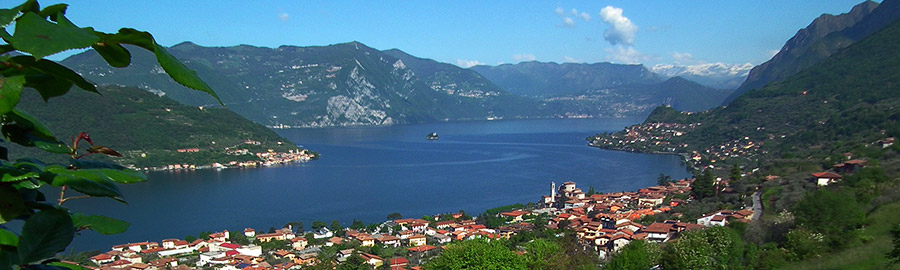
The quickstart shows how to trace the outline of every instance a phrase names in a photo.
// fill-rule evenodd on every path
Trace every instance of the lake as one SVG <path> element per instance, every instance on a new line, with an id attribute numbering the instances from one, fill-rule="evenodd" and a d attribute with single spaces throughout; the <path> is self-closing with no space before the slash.
<path id="1" fill-rule="evenodd" d="M 585 138 L 598 132 L 617 131 L 644 119 L 546 119 L 460 122 L 382 127 L 302 129 L 277 130 L 281 135 L 304 147 L 321 153 L 321 159 L 306 163 L 258 169 L 201 170 L 185 172 L 151 172 L 147 183 L 120 186 L 129 204 L 125 205 L 106 199 L 75 200 L 67 204 L 74 210 L 90 214 L 100 214 L 128 221 L 133 225 L 123 234 L 106 236 L 86 231 L 76 238 L 71 247 L 79 251 L 97 249 L 105 251 L 115 244 L 186 237 L 204 231 L 239 230 L 248 227 L 266 231 L 271 227 L 279 228 L 290 221 L 302 221 L 308 230 L 314 220 L 338 220 L 347 227 L 354 218 L 367 223 L 381 223 L 389 213 L 399 212 L 406 218 L 464 210 L 472 216 L 494 207 L 518 203 L 537 202 L 542 195 L 550 195 L 550 182 L 574 181 L 586 192 L 591 185 L 599 192 L 632 191 L 655 184 L 660 172 L 678 179 L 690 176 L 677 156 L 617 152 L 588 147 Z M 437 132 L 441 139 L 432 142 L 425 139 L 430 132 Z"/>

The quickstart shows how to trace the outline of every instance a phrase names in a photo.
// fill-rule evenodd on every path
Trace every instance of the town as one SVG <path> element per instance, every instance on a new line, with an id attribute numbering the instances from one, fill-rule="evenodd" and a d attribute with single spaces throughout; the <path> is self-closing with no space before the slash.
<path id="1" fill-rule="evenodd" d="M 318 153 L 304 149 L 289 149 L 280 152 L 274 149 L 269 148 L 265 149 L 260 148 L 261 142 L 253 140 L 246 140 L 236 145 L 222 148 L 221 149 L 210 147 L 209 149 L 193 148 L 188 148 L 178 149 L 173 151 L 179 155 L 192 155 L 203 151 L 214 152 L 222 152 L 229 161 L 218 162 L 214 162 L 210 164 L 189 164 L 185 163 L 177 164 L 171 164 L 155 167 L 131 168 L 147 171 L 173 171 L 184 170 L 207 169 L 242 168 L 262 167 L 266 167 L 301 162 L 305 162 L 318 158 Z M 146 157 L 146 153 L 141 153 L 141 157 Z M 283 142 L 276 142 L 280 146 Z"/>
<path id="2" fill-rule="evenodd" d="M 417 218 L 400 218 L 366 226 L 356 220 L 348 229 L 334 223 L 330 228 L 320 221 L 313 223 L 312 231 L 297 230 L 291 225 L 263 232 L 250 228 L 235 232 L 224 231 L 203 235 L 198 239 L 165 239 L 160 242 L 145 242 L 116 245 L 110 250 L 90 257 L 90 262 L 80 265 L 90 269 L 116 270 L 201 269 L 232 270 L 264 270 L 299 269 L 318 264 L 338 265 L 349 261 L 364 262 L 373 268 L 406 269 L 421 269 L 421 265 L 442 252 L 448 244 L 475 239 L 509 239 L 517 234 L 542 229 L 555 231 L 559 235 L 569 232 L 576 235 L 580 245 L 602 259 L 608 257 L 634 240 L 666 242 L 674 238 L 681 232 L 715 226 L 723 226 L 732 222 L 749 222 L 759 216 L 751 209 L 736 209 L 716 211 L 692 220 L 664 220 L 641 224 L 638 220 L 667 212 L 673 217 L 683 217 L 680 213 L 669 213 L 672 207 L 691 202 L 686 195 L 690 192 L 693 179 L 682 179 L 663 186 L 648 187 L 635 192 L 585 193 L 572 182 L 565 182 L 558 186 L 551 182 L 550 194 L 527 206 L 498 208 L 506 211 L 474 217 L 461 213 L 442 214 Z M 498 219 L 502 222 L 490 222 Z"/>

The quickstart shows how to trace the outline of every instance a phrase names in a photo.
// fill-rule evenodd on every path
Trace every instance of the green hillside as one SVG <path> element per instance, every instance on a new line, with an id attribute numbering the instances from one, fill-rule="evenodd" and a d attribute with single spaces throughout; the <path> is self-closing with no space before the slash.
<path id="1" fill-rule="evenodd" d="M 880 31 L 783 81 L 744 94 L 727 107 L 704 113 L 682 113 L 670 108 L 657 108 L 643 124 L 629 127 L 626 132 L 599 135 L 589 138 L 593 145 L 604 148 L 648 152 L 660 151 L 684 154 L 687 162 L 696 169 L 705 170 L 730 181 L 726 186 L 729 190 L 673 208 L 672 212 L 700 213 L 721 207 L 738 208 L 751 205 L 750 194 L 759 194 L 764 211 L 761 219 L 747 226 L 734 227 L 742 232 L 746 247 L 742 257 L 749 268 L 774 269 L 899 269 L 900 265 L 889 263 L 888 251 L 899 246 L 893 243 L 900 232 L 896 212 L 900 204 L 900 145 L 886 142 L 900 135 L 900 32 L 900 21 L 896 21 Z M 844 178 L 833 184 L 818 187 L 811 174 L 823 171 L 839 172 Z M 849 159 L 865 160 L 862 168 L 836 167 Z M 733 177 L 732 169 L 744 174 L 743 179 Z"/>
<path id="2" fill-rule="evenodd" d="M 224 147 L 251 148 L 255 152 L 271 150 L 282 152 L 298 148 L 289 141 L 263 126 L 249 121 L 230 111 L 218 108 L 201 108 L 179 104 L 172 100 L 133 87 L 103 86 L 98 88 L 101 95 L 78 90 L 70 91 L 67 95 L 55 98 L 46 103 L 33 91 L 24 91 L 19 107 L 40 119 L 60 138 L 69 138 L 84 132 L 88 133 L 96 144 L 105 145 L 122 153 L 126 157 L 115 161 L 140 167 L 152 167 L 170 164 L 188 164 L 203 165 L 218 162 L 256 160 L 256 156 L 229 156 L 224 153 Z M 199 148 L 199 153 L 178 153 L 177 149 Z M 22 148 L 13 148 L 10 154 L 11 158 L 28 155 L 16 153 Z M 242 145 L 245 140 L 259 141 L 260 145 Z M 63 118 L 58 115 L 73 116 Z"/>

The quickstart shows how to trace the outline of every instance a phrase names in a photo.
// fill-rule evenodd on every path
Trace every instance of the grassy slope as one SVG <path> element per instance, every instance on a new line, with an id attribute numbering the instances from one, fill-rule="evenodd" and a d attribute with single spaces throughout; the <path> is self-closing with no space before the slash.
<path id="1" fill-rule="evenodd" d="M 838 252 L 827 254 L 821 258 L 813 260 L 802 261 L 787 265 L 780 269 L 794 269 L 798 270 L 811 269 L 900 269 L 900 265 L 888 265 L 888 259 L 883 255 L 892 248 L 892 237 L 890 231 L 900 218 L 900 202 L 895 202 L 881 206 L 867 216 L 868 224 L 866 228 L 866 233 L 874 238 L 870 242 L 850 247 Z"/>
<path id="2" fill-rule="evenodd" d="M 267 128 L 249 121 L 230 111 L 222 109 L 207 109 L 202 111 L 195 107 L 182 105 L 167 98 L 158 96 L 136 88 L 112 86 L 104 86 L 99 89 L 102 96 L 74 88 L 65 96 L 54 98 L 45 104 L 33 91 L 26 91 L 19 107 L 40 119 L 52 130 L 57 137 L 65 141 L 81 132 L 87 132 L 97 144 L 108 146 L 124 154 L 126 158 L 118 162 L 143 166 L 152 166 L 175 163 L 206 164 L 226 158 L 221 149 L 227 146 L 234 146 L 248 139 L 262 142 L 261 147 L 277 149 L 282 151 L 297 147 Z M 174 151 L 183 148 L 201 148 L 201 153 L 184 154 Z M 14 152 L 27 150 L 18 148 L 11 150 L 10 157 L 15 158 L 29 154 Z M 139 153 L 145 153 L 148 157 L 141 158 Z M 277 141 L 283 141 L 284 145 L 278 145 Z"/>

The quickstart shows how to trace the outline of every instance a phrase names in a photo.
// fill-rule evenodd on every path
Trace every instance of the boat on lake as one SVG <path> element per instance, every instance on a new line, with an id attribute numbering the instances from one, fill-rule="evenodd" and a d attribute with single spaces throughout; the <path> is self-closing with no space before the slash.
<path id="1" fill-rule="evenodd" d="M 436 132 L 431 132 L 433 133 L 428 134 L 426 137 L 427 140 L 438 140 L 438 136 Z"/>

